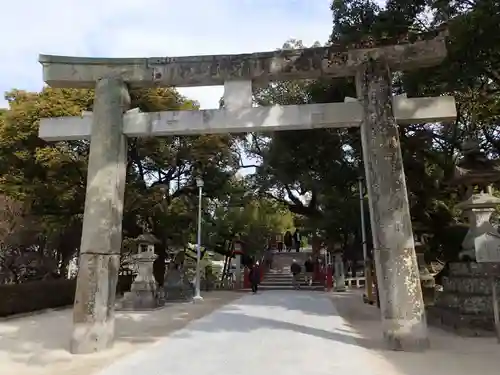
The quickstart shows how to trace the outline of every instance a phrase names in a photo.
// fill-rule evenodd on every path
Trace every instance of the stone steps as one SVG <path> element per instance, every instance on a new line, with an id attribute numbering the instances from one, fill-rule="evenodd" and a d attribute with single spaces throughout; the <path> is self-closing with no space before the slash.
<path id="1" fill-rule="evenodd" d="M 292 251 L 290 252 L 273 252 L 273 269 L 269 270 L 265 275 L 264 278 L 259 286 L 259 290 L 293 290 L 293 277 L 290 271 L 291 264 L 294 258 L 302 268 L 304 263 L 311 254 L 312 250 L 310 249 L 304 249 L 299 252 Z M 324 284 L 320 282 L 313 282 L 313 286 L 306 285 L 305 280 L 305 274 L 301 273 L 298 279 L 300 286 L 300 290 L 311 290 L 324 291 Z"/>
<path id="2" fill-rule="evenodd" d="M 291 284 L 293 280 L 291 279 L 276 279 L 272 280 L 268 279 L 263 279 L 265 280 L 262 280 L 261 284 Z M 300 280 L 303 281 L 305 280 Z"/>
<path id="3" fill-rule="evenodd" d="M 294 290 L 293 286 L 291 284 L 289 285 L 268 285 L 260 284 L 258 289 L 259 291 L 282 290 Z M 297 290 L 314 291 L 324 291 L 324 287 L 321 285 L 314 285 L 310 286 L 306 285 L 301 285 L 299 289 Z M 247 288 L 242 290 L 244 291 L 251 291 L 251 289 Z"/>
<path id="4" fill-rule="evenodd" d="M 293 290 L 293 277 L 289 270 L 289 266 L 287 270 L 285 267 L 283 271 L 271 270 L 265 275 L 262 281 L 259 286 L 259 290 Z M 305 275 L 301 274 L 299 277 L 300 289 L 303 290 L 313 290 L 324 291 L 324 285 L 318 282 L 314 282 L 311 286 L 305 284 Z"/>
<path id="5" fill-rule="evenodd" d="M 263 277 L 267 280 L 278 280 L 276 281 L 283 280 L 291 280 L 293 279 L 292 275 L 266 275 Z M 303 276 L 302 278 L 304 278 Z"/>

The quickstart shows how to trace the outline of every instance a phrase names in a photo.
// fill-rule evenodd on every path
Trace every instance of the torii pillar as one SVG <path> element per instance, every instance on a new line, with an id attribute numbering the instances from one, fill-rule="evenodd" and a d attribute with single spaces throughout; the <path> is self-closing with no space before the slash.
<path id="1" fill-rule="evenodd" d="M 361 126 L 362 141 L 370 206 L 370 213 L 381 306 L 383 333 L 389 348 L 395 350 L 423 350 L 428 346 L 427 327 L 414 245 L 397 124 L 452 120 L 456 115 L 454 99 L 449 97 L 398 99 L 391 97 L 391 70 L 406 70 L 438 64 L 446 57 L 445 35 L 420 35 L 415 42 L 390 45 L 371 40 L 368 46 L 358 46 L 354 49 L 338 45 L 300 50 L 261 52 L 253 54 L 126 59 L 86 58 L 40 55 L 45 82 L 53 87 L 96 88 L 96 95 L 90 130 L 90 117 L 42 120 L 39 134 L 46 140 L 88 139 L 90 134 L 91 143 L 80 262 L 74 312 L 74 329 L 71 348 L 72 353 L 90 353 L 109 347 L 112 343 L 114 327 L 113 311 L 121 238 L 121 228 L 126 166 L 126 137 L 286 130 L 331 127 Z M 323 77 L 356 76 L 359 102 L 251 108 L 252 84 L 264 84 L 272 81 L 316 78 Z M 133 113 L 124 115 L 129 105 L 128 88 L 206 86 L 224 84 L 229 105 L 226 109 L 202 111 L 171 111 L 147 114 Z"/>
<path id="2" fill-rule="evenodd" d="M 79 268 L 73 314 L 74 326 L 70 346 L 71 353 L 89 353 L 96 352 L 111 346 L 114 338 L 114 307 L 122 241 L 122 222 L 127 160 L 127 141 L 122 132 L 124 112 L 128 110 L 130 103 L 130 97 L 125 83 L 118 77 L 106 77 L 96 81 L 93 114 L 93 125 L 91 129 L 91 140 L 88 167 L 87 186 L 80 253 Z"/>
<path id="3" fill-rule="evenodd" d="M 390 66 L 400 62 L 392 61 L 386 56 L 378 54 L 374 51 L 363 56 L 364 61 L 359 66 L 356 76 L 357 96 L 363 107 L 363 120 L 361 126 L 361 134 L 366 181 L 367 185 L 378 289 L 384 339 L 391 350 L 423 351 L 429 347 L 428 332 L 418 266 L 415 250 L 410 212 L 398 128 L 394 115 L 392 103 L 392 78 Z M 421 50 L 423 54 L 414 57 L 413 64 L 420 59 L 433 58 Z"/>

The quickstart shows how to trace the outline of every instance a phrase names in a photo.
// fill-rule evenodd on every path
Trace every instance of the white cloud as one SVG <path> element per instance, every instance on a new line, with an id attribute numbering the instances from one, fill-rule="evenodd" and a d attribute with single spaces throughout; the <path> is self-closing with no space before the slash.
<path id="1" fill-rule="evenodd" d="M 1 9 L 4 40 L 0 60 L 0 88 L 2 92 L 14 88 L 29 90 L 39 90 L 42 86 L 42 70 L 37 61 L 39 53 L 62 55 L 115 57 L 142 57 L 254 52 L 277 49 L 289 38 L 302 39 L 307 46 L 315 41 L 325 42 L 331 30 L 330 0 L 187 0 L 183 1 L 165 0 L 30 0 L 4 3 Z M 204 108 L 217 107 L 222 91 L 220 87 L 182 89 L 182 94 L 199 101 Z M 5 105 L 5 101 L 0 101 L 0 106 Z"/>

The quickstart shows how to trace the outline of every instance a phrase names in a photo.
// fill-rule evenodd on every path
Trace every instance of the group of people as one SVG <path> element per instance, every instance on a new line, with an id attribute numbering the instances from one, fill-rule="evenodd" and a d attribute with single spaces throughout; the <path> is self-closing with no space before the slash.
<path id="1" fill-rule="evenodd" d="M 278 250 L 279 252 L 283 251 L 283 246 L 287 252 L 289 252 L 293 249 L 295 249 L 296 253 L 300 251 L 301 243 L 300 233 L 298 229 L 297 228 L 293 234 L 289 231 L 286 231 L 283 237 L 283 242 L 279 242 L 278 245 Z"/>
<path id="2" fill-rule="evenodd" d="M 293 279 L 293 286 L 296 290 L 300 288 L 300 276 L 303 270 L 305 274 L 305 284 L 311 286 L 313 282 L 313 278 L 315 265 L 315 263 L 310 255 L 304 263 L 303 267 L 293 258 L 292 263 L 290 269 Z"/>
<path id="3" fill-rule="evenodd" d="M 290 269 L 293 278 L 292 279 L 293 286 L 296 290 L 300 288 L 300 276 L 303 270 L 304 271 L 305 277 L 305 283 L 310 286 L 312 285 L 315 265 L 313 258 L 310 255 L 304 263 L 303 268 L 294 258 L 293 260 Z M 252 292 L 255 294 L 258 290 L 258 286 L 261 280 L 261 272 L 259 263 L 258 261 L 250 266 L 249 275 L 249 279 L 251 286 Z"/>

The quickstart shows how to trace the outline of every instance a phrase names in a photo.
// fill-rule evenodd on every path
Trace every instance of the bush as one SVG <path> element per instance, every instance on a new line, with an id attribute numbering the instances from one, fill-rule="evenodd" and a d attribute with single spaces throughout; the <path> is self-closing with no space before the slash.
<path id="1" fill-rule="evenodd" d="M 0 285 L 0 317 L 46 309 L 71 305 L 73 303 L 76 287 L 76 280 L 59 279 L 55 280 L 34 281 L 21 284 Z"/>

